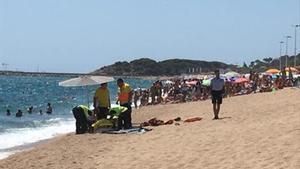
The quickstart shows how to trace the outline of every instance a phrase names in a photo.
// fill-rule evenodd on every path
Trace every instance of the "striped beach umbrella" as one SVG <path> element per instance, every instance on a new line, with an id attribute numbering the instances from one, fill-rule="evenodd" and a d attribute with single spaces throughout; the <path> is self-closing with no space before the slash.
<path id="1" fill-rule="evenodd" d="M 268 69 L 266 72 L 266 73 L 271 74 L 275 74 L 280 73 L 280 70 L 276 69 Z"/>
<path id="2" fill-rule="evenodd" d="M 296 68 L 292 67 L 289 67 L 285 68 L 285 71 L 289 71 L 290 68 L 293 73 L 298 73 L 299 72 Z"/>

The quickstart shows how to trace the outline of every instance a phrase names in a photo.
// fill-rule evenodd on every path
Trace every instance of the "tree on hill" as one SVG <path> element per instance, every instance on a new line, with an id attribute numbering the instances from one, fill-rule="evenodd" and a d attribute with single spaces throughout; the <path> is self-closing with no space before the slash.
<path id="1" fill-rule="evenodd" d="M 243 63 L 243 68 L 248 68 L 248 64 L 247 66 L 246 62 Z"/>
<path id="2" fill-rule="evenodd" d="M 239 72 L 244 73 L 248 73 L 250 70 L 258 72 L 264 72 L 270 68 L 279 68 L 279 58 L 275 59 L 269 57 L 265 57 L 262 61 L 258 59 L 251 62 L 248 66 L 245 62 L 241 68 L 236 65 L 227 64 L 220 62 L 211 62 L 194 60 L 182 59 L 171 59 L 158 62 L 154 60 L 147 58 L 143 58 L 131 61 L 132 62 L 117 62 L 113 65 L 105 66 L 91 73 L 93 74 L 105 75 L 118 76 L 150 76 L 169 75 L 167 76 L 179 75 L 187 73 L 195 73 L 206 72 L 212 72 L 216 69 L 228 69 Z M 285 59 L 288 58 L 288 65 L 293 67 L 295 57 L 293 56 L 287 57 L 284 56 L 280 57 L 283 67 L 285 64 Z M 297 65 L 300 65 L 300 54 L 298 54 L 296 60 L 297 58 Z"/>
<path id="3" fill-rule="evenodd" d="M 188 70 L 192 70 L 196 73 L 200 73 L 200 69 L 203 72 L 207 72 L 212 71 L 216 69 L 227 69 L 236 68 L 236 65 L 228 65 L 224 63 L 220 62 L 213 62 L 199 61 L 183 59 L 172 59 L 159 62 L 148 58 L 143 58 L 135 60 L 128 62 L 117 62 L 112 65 L 103 67 L 91 73 L 93 74 L 110 75 L 116 76 L 120 75 L 129 76 L 147 76 L 170 75 L 178 75 L 186 73 L 189 73 Z"/>
<path id="4" fill-rule="evenodd" d="M 268 64 L 270 64 L 272 62 L 273 58 L 269 57 L 265 58 L 264 57 L 263 61 Z"/>
<path id="5" fill-rule="evenodd" d="M 149 75 L 159 75 L 161 73 L 160 68 L 156 61 L 148 58 L 143 58 L 141 59 L 135 60 L 130 62 L 131 71 L 132 75 L 136 76 L 144 74 Z"/>

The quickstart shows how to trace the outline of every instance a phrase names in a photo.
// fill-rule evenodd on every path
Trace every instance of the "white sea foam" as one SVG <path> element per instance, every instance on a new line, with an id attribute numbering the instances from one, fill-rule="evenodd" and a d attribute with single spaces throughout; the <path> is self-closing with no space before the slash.
<path id="1" fill-rule="evenodd" d="M 27 128 L 8 130 L 7 132 L 3 133 L 0 134 L 0 159 L 6 158 L 8 156 L 17 151 L 16 147 L 23 146 L 34 143 L 54 137 L 58 135 L 67 133 L 75 131 L 75 120 L 71 119 L 68 120 L 58 121 L 60 119 L 51 119 L 55 123 L 50 123 L 44 126 L 36 128 Z"/>

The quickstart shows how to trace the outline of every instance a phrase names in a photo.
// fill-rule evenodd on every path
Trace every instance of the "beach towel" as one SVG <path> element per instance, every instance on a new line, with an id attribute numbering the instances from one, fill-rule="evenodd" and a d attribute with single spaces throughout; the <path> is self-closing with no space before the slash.
<path id="1" fill-rule="evenodd" d="M 174 120 L 169 120 L 163 124 L 167 125 L 170 125 L 174 123 Z"/>
<path id="2" fill-rule="evenodd" d="M 195 118 L 190 118 L 183 121 L 185 122 L 193 122 L 202 120 L 202 118 L 200 117 L 193 117 Z"/>
<path id="3" fill-rule="evenodd" d="M 106 129 L 102 129 L 101 133 L 112 134 L 143 134 L 147 132 L 153 130 L 151 129 L 143 128 L 135 127 L 137 128 L 126 129 L 120 130 Z"/>
<path id="4" fill-rule="evenodd" d="M 156 118 L 153 118 L 148 121 L 144 122 L 139 125 L 143 126 L 155 126 L 166 125 L 170 125 L 174 123 L 174 121 L 181 121 L 181 119 L 182 118 L 178 117 L 177 118 L 166 121 L 161 120 Z"/>

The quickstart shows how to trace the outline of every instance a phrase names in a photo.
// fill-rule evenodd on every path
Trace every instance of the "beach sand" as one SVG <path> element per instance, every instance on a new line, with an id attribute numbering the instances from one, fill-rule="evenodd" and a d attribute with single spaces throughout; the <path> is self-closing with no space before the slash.
<path id="1" fill-rule="evenodd" d="M 164 120 L 180 117 L 184 119 L 199 116 L 204 118 L 200 121 L 191 123 L 182 123 L 178 126 L 174 125 L 154 127 L 152 131 L 142 134 L 113 135 L 107 134 L 94 134 L 76 135 L 72 133 L 52 139 L 29 150 L 11 156 L 0 161 L 0 169 L 43 169 L 47 168 L 66 169 L 161 169 L 199 169 L 203 168 L 212 169 L 220 168 L 245 169 L 300 169 L 300 89 L 289 88 L 272 93 L 262 93 L 225 99 L 222 106 L 220 116 L 223 120 L 212 120 L 212 106 L 210 101 L 167 105 L 149 106 L 134 111 L 133 116 L 134 122 L 141 122 L 154 117 Z"/>

